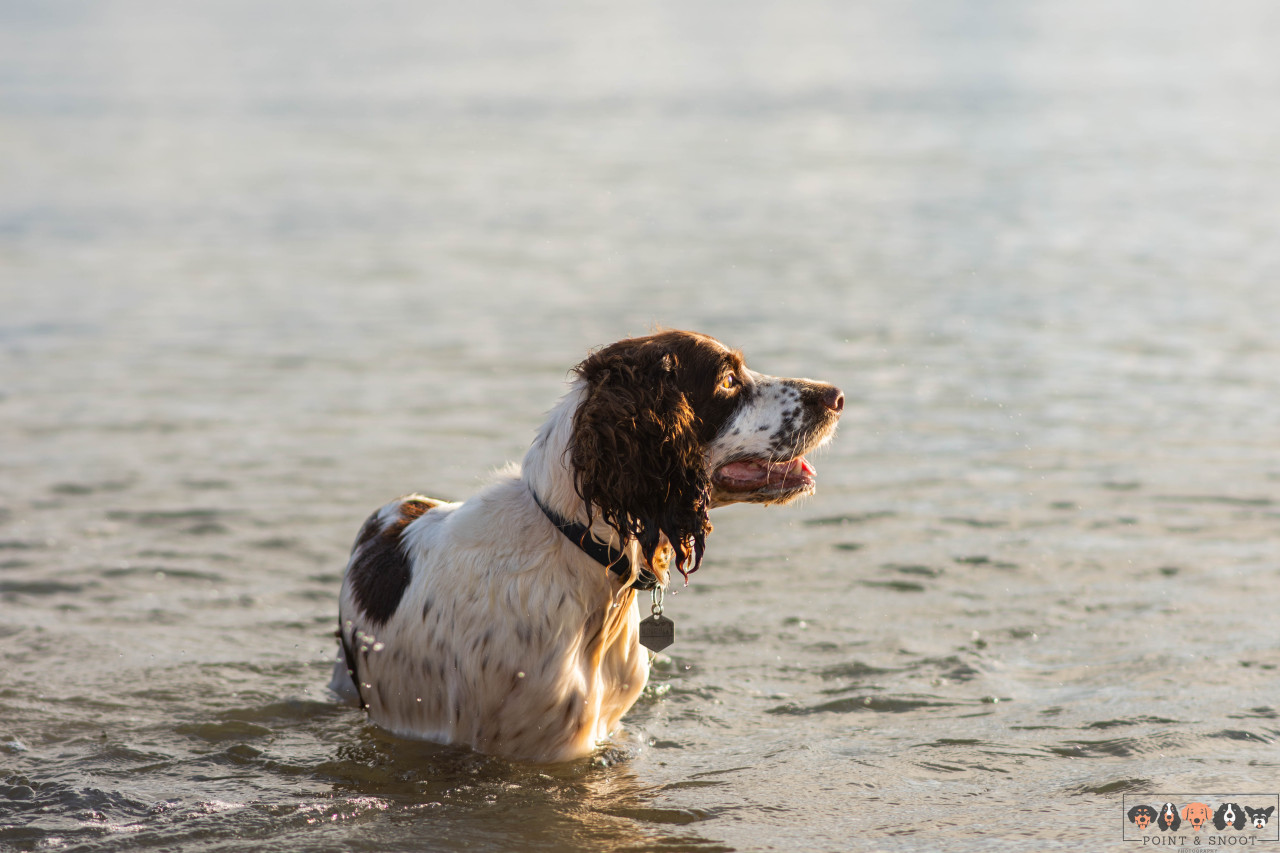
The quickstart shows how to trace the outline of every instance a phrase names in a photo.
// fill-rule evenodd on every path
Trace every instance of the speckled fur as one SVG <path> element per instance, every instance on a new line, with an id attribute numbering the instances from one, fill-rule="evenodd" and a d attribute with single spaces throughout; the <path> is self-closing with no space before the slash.
<path id="1" fill-rule="evenodd" d="M 763 456 L 781 459 L 807 452 L 831 438 L 833 423 L 811 417 L 818 394 L 830 387 L 810 380 L 773 377 L 744 368 L 742 372 L 748 390 L 742 403 L 727 423 L 721 435 L 709 448 L 709 468 L 714 469 L 739 459 Z M 713 506 L 736 502 L 772 502 L 768 495 L 754 496 L 730 495 L 712 490 Z"/>
<path id="2" fill-rule="evenodd" d="M 352 654 L 370 720 L 398 735 L 458 745 L 517 760 L 554 763 L 587 755 L 615 730 L 648 681 L 649 653 L 638 644 L 639 609 L 628 579 L 617 577 L 571 543 L 546 517 L 531 498 L 535 492 L 552 511 L 585 523 L 588 517 L 568 459 L 577 412 L 589 390 L 580 375 L 541 428 L 521 466 L 510 466 L 466 503 L 448 503 L 414 494 L 391 502 L 372 515 L 357 537 L 340 597 L 340 628 Z M 708 430 L 703 456 L 707 466 L 750 455 L 783 457 L 790 451 L 804 452 L 830 437 L 836 417 L 803 416 L 806 388 L 831 388 L 803 380 L 780 380 L 743 370 L 749 386 Z M 636 569 L 645 561 L 635 538 L 625 540 L 595 511 L 591 529 L 597 538 L 624 550 Z M 357 693 L 341 656 L 330 687 L 352 700 Z M 663 547 L 651 564 L 662 585 L 668 583 L 671 548 Z M 718 342 L 698 335 L 695 348 L 728 353 Z M 752 498 L 732 495 L 718 503 Z"/>

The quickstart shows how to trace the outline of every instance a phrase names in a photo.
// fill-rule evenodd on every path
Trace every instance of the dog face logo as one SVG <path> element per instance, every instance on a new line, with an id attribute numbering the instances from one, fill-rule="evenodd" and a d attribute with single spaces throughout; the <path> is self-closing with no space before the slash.
<path id="1" fill-rule="evenodd" d="M 1266 828 L 1267 824 L 1275 809 L 1275 806 L 1270 806 L 1265 809 L 1245 807 L 1249 821 L 1255 829 L 1262 829 Z"/>
<path id="2" fill-rule="evenodd" d="M 1230 827 L 1241 831 L 1246 825 L 1246 816 L 1240 805 L 1233 803 L 1222 803 L 1215 812 L 1213 818 L 1213 826 L 1220 831 Z"/>
<path id="3" fill-rule="evenodd" d="M 1141 842 L 1148 846 L 1182 845 L 1185 851 L 1193 841 L 1198 846 L 1248 846 L 1261 841 L 1280 842 L 1280 832 L 1274 819 L 1280 811 L 1280 794 L 1241 793 L 1231 794 L 1178 794 L 1149 792 L 1125 795 L 1120 801 L 1122 837 L 1124 841 Z"/>
<path id="4" fill-rule="evenodd" d="M 1199 802 L 1187 804 L 1182 810 L 1181 816 L 1184 821 L 1191 825 L 1193 831 L 1198 832 L 1202 830 L 1204 826 L 1212 817 L 1212 811 L 1207 804 Z"/>
<path id="5" fill-rule="evenodd" d="M 1137 826 L 1141 831 L 1145 831 L 1155 820 L 1157 816 L 1157 810 L 1147 805 L 1136 805 L 1130 809 L 1127 815 L 1129 821 Z"/>

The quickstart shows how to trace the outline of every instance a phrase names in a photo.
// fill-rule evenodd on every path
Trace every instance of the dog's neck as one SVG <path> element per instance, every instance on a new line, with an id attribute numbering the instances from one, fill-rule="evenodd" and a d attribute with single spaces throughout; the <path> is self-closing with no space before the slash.
<path id="1" fill-rule="evenodd" d="M 552 410 L 523 459 L 521 467 L 522 479 L 543 507 L 563 519 L 587 526 L 593 538 L 615 549 L 622 549 L 624 544 L 617 531 L 603 519 L 597 511 L 589 520 L 586 506 L 576 490 L 568 453 L 573 431 L 574 415 L 585 391 L 579 379 Z"/>

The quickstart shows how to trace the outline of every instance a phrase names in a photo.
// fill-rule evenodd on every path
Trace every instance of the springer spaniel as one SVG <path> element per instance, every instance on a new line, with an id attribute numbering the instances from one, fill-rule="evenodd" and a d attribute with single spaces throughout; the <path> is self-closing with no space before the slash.
<path id="1" fill-rule="evenodd" d="M 1241 805 L 1233 803 L 1222 803 L 1215 811 L 1212 819 L 1214 827 L 1221 832 L 1229 827 L 1242 831 L 1248 821 Z"/>
<path id="2" fill-rule="evenodd" d="M 1157 823 L 1158 828 L 1162 831 L 1177 831 L 1181 825 L 1181 817 L 1175 805 L 1171 802 L 1166 802 L 1161 806 Z"/>
<path id="3" fill-rule="evenodd" d="M 641 623 L 636 591 L 666 586 L 672 564 L 687 578 L 702 560 L 711 507 L 738 502 L 783 503 L 815 491 L 815 471 L 804 456 L 831 439 L 845 401 L 839 389 L 823 382 L 767 376 L 747 369 L 741 355 L 704 334 L 670 331 L 610 344 L 579 364 L 568 392 L 541 427 L 521 466 L 511 466 L 479 494 L 460 504 L 411 495 L 386 504 L 365 522 L 350 557 L 340 595 L 339 638 L 343 648 L 330 687 L 340 695 L 359 702 L 373 722 L 398 735 L 462 746 L 515 760 L 550 763 L 586 756 L 615 730 L 648 681 L 650 654 L 640 647 Z"/>

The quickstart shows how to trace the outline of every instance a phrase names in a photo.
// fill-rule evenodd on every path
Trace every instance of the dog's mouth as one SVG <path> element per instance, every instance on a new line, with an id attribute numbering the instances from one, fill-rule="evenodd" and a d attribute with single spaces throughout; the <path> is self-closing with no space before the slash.
<path id="1" fill-rule="evenodd" d="M 712 475 L 712 483 L 719 502 L 745 501 L 766 502 L 779 502 L 813 492 L 816 487 L 816 470 L 803 455 L 789 460 L 780 462 L 761 458 L 752 458 L 735 460 L 717 468 Z"/>

